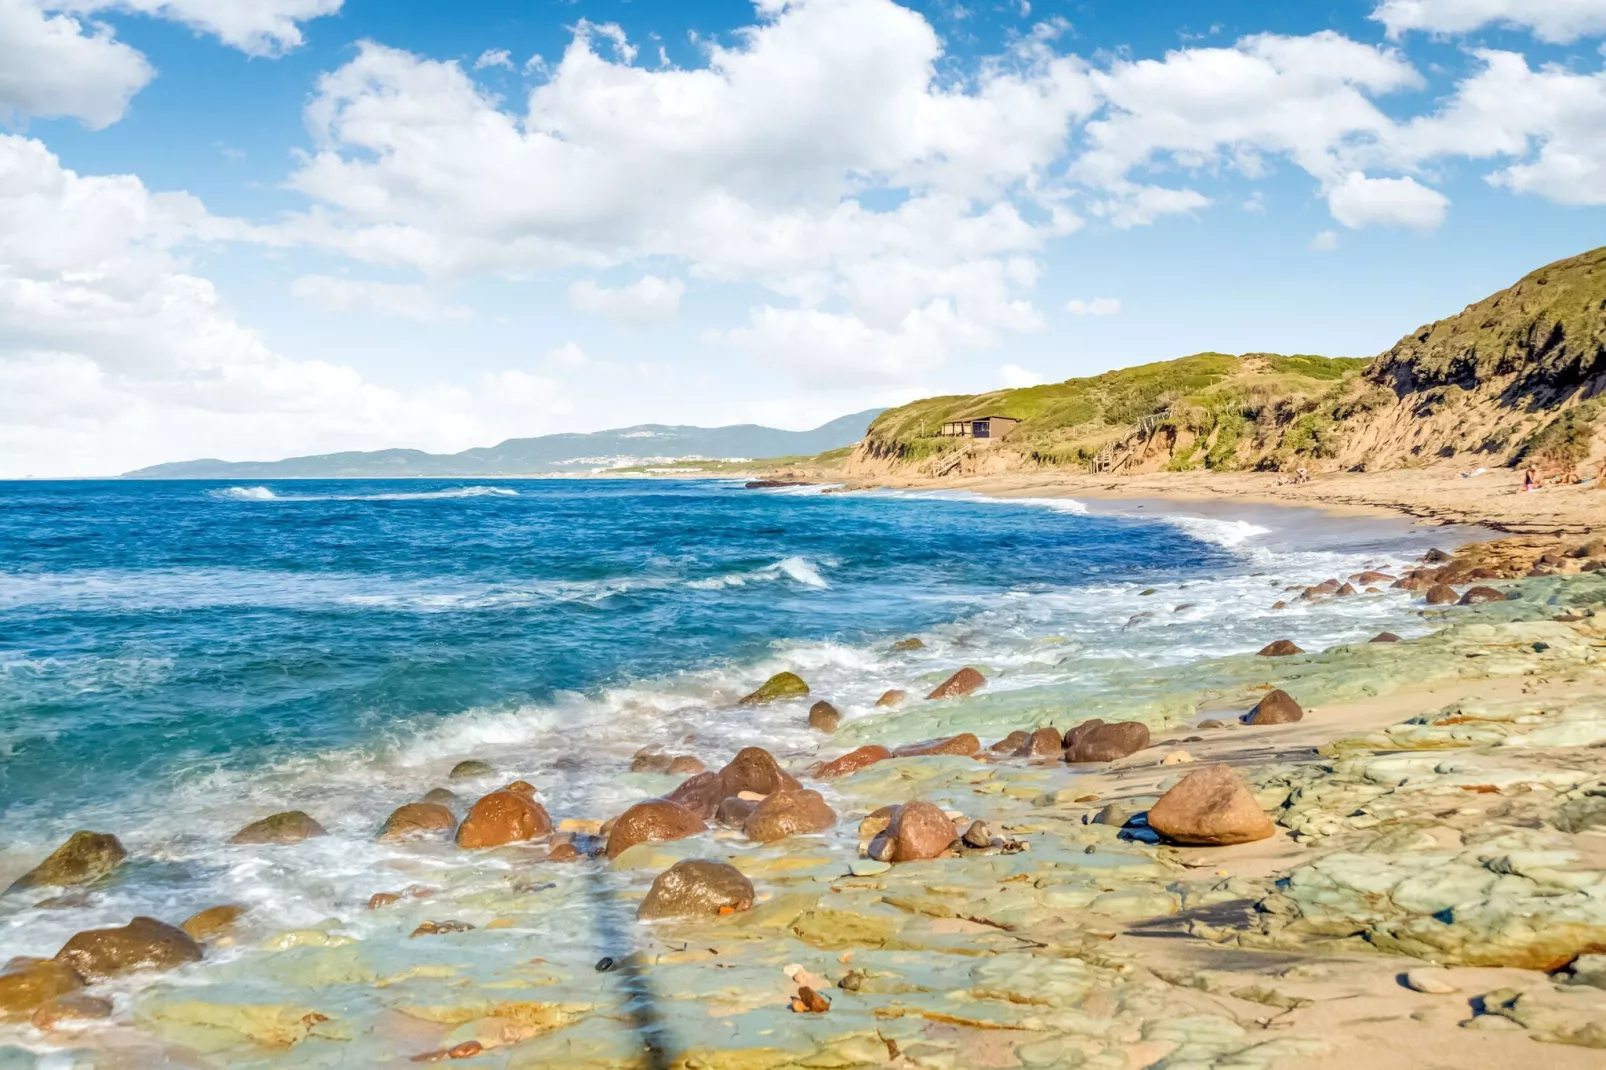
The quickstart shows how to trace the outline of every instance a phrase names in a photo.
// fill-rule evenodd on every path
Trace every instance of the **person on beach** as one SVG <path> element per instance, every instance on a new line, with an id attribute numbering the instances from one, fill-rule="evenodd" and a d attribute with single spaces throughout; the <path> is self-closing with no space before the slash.
<path id="1" fill-rule="evenodd" d="M 1523 488 L 1524 492 L 1532 491 L 1535 487 L 1535 474 L 1532 468 L 1525 471 L 1525 480 Z"/>

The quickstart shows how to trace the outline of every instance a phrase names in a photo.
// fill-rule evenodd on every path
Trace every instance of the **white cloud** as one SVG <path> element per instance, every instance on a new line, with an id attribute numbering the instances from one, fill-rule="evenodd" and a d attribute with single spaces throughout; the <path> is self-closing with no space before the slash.
<path id="1" fill-rule="evenodd" d="M 506 49 L 487 49 L 479 56 L 474 65 L 474 69 L 479 70 L 494 67 L 499 67 L 512 70 L 514 66 L 510 51 Z"/>
<path id="2" fill-rule="evenodd" d="M 292 281 L 290 293 L 328 312 L 368 314 L 427 323 L 473 319 L 472 309 L 446 304 L 422 285 L 394 284 L 322 275 L 305 275 Z"/>
<path id="3" fill-rule="evenodd" d="M 1383 0 L 1369 17 L 1385 24 L 1390 37 L 1397 38 L 1410 31 L 1463 34 L 1491 26 L 1528 29 L 1539 39 L 1564 45 L 1583 37 L 1606 33 L 1606 5 L 1597 0 Z"/>
<path id="4" fill-rule="evenodd" d="M 140 52 L 114 39 L 110 28 L 85 23 L 66 14 L 47 14 L 33 0 L 0 0 L 0 114 L 0 120 L 34 117 L 74 117 L 94 128 L 104 127 L 123 117 L 132 97 L 149 82 L 156 72 Z"/>
<path id="5" fill-rule="evenodd" d="M 81 13 L 108 10 L 123 10 L 178 22 L 217 37 L 225 43 L 253 55 L 277 55 L 301 45 L 304 41 L 300 23 L 339 12 L 343 0 L 42 0 L 45 7 L 75 11 Z"/>
<path id="6" fill-rule="evenodd" d="M 199 243 L 250 237 L 250 227 L 211 215 L 188 194 L 151 192 L 133 175 L 85 176 L 66 169 L 40 142 L 19 136 L 0 137 L 0 475 L 101 474 L 188 456 L 281 456 L 289 447 L 312 452 L 403 444 L 436 449 L 458 449 L 521 430 L 566 403 L 557 395 L 527 389 L 513 405 L 506 382 L 488 379 L 403 393 L 370 382 L 353 369 L 324 361 L 291 359 L 272 350 L 257 333 L 236 321 L 212 283 L 190 270 L 184 252 Z"/>
<path id="7" fill-rule="evenodd" d="M 1370 178 L 1359 172 L 1352 172 L 1328 193 L 1329 208 L 1334 219 L 1348 228 L 1357 229 L 1371 225 L 1411 227 L 1424 230 L 1435 229 L 1443 223 L 1449 204 L 1448 198 L 1410 178 Z"/>
<path id="8" fill-rule="evenodd" d="M 1339 245 L 1339 237 L 1337 232 L 1332 230 L 1324 230 L 1314 236 L 1308 246 L 1311 251 L 1322 252 L 1328 252 L 1336 250 Z"/>
<path id="9" fill-rule="evenodd" d="M 548 366 L 572 370 L 588 367 L 594 363 L 579 345 L 573 342 L 569 342 L 548 352 L 544 359 Z"/>
<path id="10" fill-rule="evenodd" d="M 1017 364 L 1009 363 L 1000 366 L 998 370 L 1000 380 L 1005 388 L 1014 389 L 1040 385 L 1046 380 L 1043 375 L 1037 372 L 1029 370 Z"/>
<path id="11" fill-rule="evenodd" d="M 1097 317 L 1112 316 L 1120 313 L 1122 308 L 1121 300 L 1110 298 L 1094 298 L 1090 300 L 1078 299 L 1071 299 L 1065 306 L 1066 311 L 1075 316 L 1090 316 Z"/>
<path id="12" fill-rule="evenodd" d="M 582 280 L 571 285 L 568 292 L 570 306 L 579 311 L 599 315 L 633 325 L 645 325 L 665 322 L 676 317 L 685 288 L 684 282 L 677 278 L 666 279 L 653 275 L 647 275 L 627 286 L 612 288 L 603 287 L 590 280 Z"/>

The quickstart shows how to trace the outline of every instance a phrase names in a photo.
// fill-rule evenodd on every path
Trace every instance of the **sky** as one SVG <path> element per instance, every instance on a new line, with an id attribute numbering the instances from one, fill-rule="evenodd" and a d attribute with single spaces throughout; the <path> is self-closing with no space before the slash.
<path id="1" fill-rule="evenodd" d="M 0 477 L 101 475 L 197 456 L 237 460 L 400 446 L 449 452 L 514 437 L 652 422 L 812 427 L 843 414 L 924 396 L 1044 383 L 1201 351 L 1375 355 L 1421 324 L 1452 314 L 1545 263 L 1606 243 L 1606 0 L 471 0 L 0 0 Z"/>

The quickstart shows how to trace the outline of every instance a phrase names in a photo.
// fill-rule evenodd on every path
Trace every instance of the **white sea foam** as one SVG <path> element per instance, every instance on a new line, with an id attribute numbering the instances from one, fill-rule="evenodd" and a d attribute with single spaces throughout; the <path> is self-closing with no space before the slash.
<path id="1" fill-rule="evenodd" d="M 686 586 L 693 589 L 714 590 L 762 582 L 773 582 L 785 577 L 805 586 L 820 589 L 828 588 L 830 584 L 821 574 L 815 564 L 805 557 L 794 555 L 755 570 L 727 574 L 688 582 Z"/>
<path id="2" fill-rule="evenodd" d="M 247 487 L 231 486 L 213 490 L 209 492 L 212 496 L 228 499 L 258 501 L 275 500 L 279 497 L 269 488 L 262 486 L 251 486 Z"/>
<path id="3" fill-rule="evenodd" d="M 1241 520 L 1231 520 L 1186 516 L 1157 515 L 1151 518 L 1174 526 L 1197 540 L 1211 543 L 1230 549 L 1238 547 L 1252 540 L 1272 533 L 1272 529 Z"/>
<path id="4" fill-rule="evenodd" d="M 278 493 L 264 486 L 237 487 L 233 486 L 207 492 L 213 497 L 245 501 L 288 501 L 301 502 L 324 501 L 398 501 L 492 497 L 520 497 L 518 490 L 494 486 L 467 486 L 431 491 L 352 494 Z"/>

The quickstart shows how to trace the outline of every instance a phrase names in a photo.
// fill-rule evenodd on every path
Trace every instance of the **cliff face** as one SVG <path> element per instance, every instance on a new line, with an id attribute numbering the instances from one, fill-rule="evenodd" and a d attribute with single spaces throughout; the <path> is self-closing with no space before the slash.
<path id="1" fill-rule="evenodd" d="M 1467 465 L 1532 464 L 1558 470 L 1593 461 L 1606 451 L 1596 426 L 1606 433 L 1606 401 L 1595 400 L 1606 388 L 1606 253 L 1606 247 L 1546 266 L 1454 316 L 1418 329 L 1383 354 L 1369 361 L 1255 354 L 1236 356 L 1210 353 L 1022 390 L 928 399 L 882 413 L 848 463 L 848 475 L 863 477 L 897 473 L 933 476 L 972 475 L 1036 467 L 1064 467 L 1115 473 L 1194 469 L 1389 468 L 1467 455 Z M 984 444 L 940 437 L 942 423 L 989 415 L 1006 416 L 1022 421 L 1002 442 Z"/>

